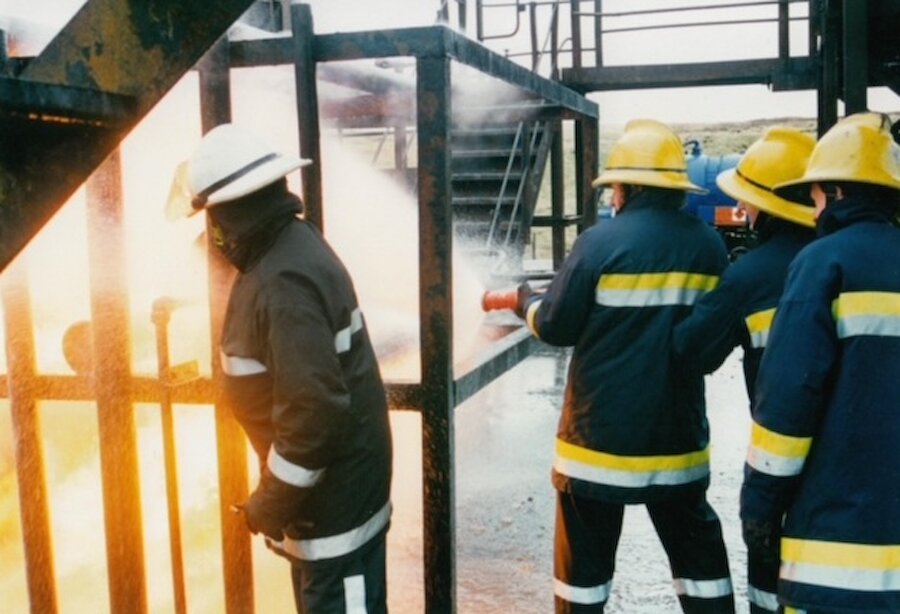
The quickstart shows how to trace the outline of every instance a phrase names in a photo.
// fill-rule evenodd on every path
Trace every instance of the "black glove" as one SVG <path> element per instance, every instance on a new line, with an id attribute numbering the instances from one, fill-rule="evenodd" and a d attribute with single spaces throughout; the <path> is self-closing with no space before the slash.
<path id="1" fill-rule="evenodd" d="M 524 319 L 525 317 L 528 305 L 535 292 L 527 281 L 521 283 L 517 288 L 517 298 L 516 307 L 514 311 L 517 316 Z"/>
<path id="2" fill-rule="evenodd" d="M 282 541 L 284 537 L 281 523 L 268 512 L 264 503 L 263 498 L 259 496 L 258 488 L 243 505 L 239 507 L 243 513 L 248 529 L 254 534 L 261 533 L 267 537 L 275 541 Z"/>
<path id="3" fill-rule="evenodd" d="M 757 522 L 744 520 L 742 524 L 743 538 L 749 552 L 753 553 L 760 562 L 773 565 L 780 561 L 780 546 L 781 534 L 780 527 L 770 522 Z"/>

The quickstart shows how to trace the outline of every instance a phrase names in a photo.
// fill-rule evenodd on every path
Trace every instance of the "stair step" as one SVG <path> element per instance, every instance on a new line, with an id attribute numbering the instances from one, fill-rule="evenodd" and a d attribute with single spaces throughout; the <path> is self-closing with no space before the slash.
<path id="1" fill-rule="evenodd" d="M 496 206 L 497 202 L 497 196 L 485 195 L 483 196 L 454 196 L 452 199 L 452 204 L 454 207 L 463 206 L 488 207 Z M 501 207 L 506 206 L 508 207 L 514 205 L 516 199 L 512 196 L 508 196 L 501 199 Z"/>
<path id="2" fill-rule="evenodd" d="M 501 157 L 507 159 L 511 153 L 516 157 L 521 157 L 522 153 L 519 149 L 512 151 L 509 149 L 461 149 L 451 148 L 451 154 L 453 158 L 470 158 Z"/>
<path id="3" fill-rule="evenodd" d="M 502 181 L 507 173 L 500 171 L 467 171 L 453 172 L 453 181 Z M 522 179 L 524 173 L 518 172 L 511 172 L 508 177 L 509 181 L 518 181 Z"/>

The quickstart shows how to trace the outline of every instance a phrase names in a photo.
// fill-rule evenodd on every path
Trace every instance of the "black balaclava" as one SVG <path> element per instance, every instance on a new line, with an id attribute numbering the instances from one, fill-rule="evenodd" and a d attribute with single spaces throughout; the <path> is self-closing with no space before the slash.
<path id="1" fill-rule="evenodd" d="M 288 190 L 286 179 L 282 179 L 256 191 L 235 200 L 209 206 L 207 211 L 212 221 L 212 238 L 215 244 L 232 264 L 243 273 L 250 270 L 273 244 L 278 235 L 302 210 L 302 204 L 299 198 Z"/>

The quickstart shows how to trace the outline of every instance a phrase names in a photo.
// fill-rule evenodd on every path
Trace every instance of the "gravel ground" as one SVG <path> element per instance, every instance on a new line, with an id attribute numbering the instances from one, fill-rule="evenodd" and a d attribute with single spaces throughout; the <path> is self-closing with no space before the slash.
<path id="1" fill-rule="evenodd" d="M 568 351 L 551 352 L 526 359 L 456 410 L 457 573 L 458 609 L 460 613 L 552 613 L 552 549 L 555 495 L 549 480 L 555 430 L 559 415 Z M 749 429 L 749 418 L 738 350 L 707 382 L 708 413 L 711 426 L 713 479 L 708 497 L 721 518 L 728 548 L 739 613 L 747 613 L 745 557 L 738 518 L 738 496 Z M 422 612 L 421 563 L 421 505 L 414 485 L 420 478 L 417 452 L 409 449 L 417 430 L 417 416 L 398 414 L 394 422 L 399 461 L 394 496 L 396 510 L 390 538 L 390 604 L 393 612 Z M 612 595 L 607 613 L 660 614 L 680 611 L 672 588 L 667 560 L 643 506 L 627 508 Z"/>

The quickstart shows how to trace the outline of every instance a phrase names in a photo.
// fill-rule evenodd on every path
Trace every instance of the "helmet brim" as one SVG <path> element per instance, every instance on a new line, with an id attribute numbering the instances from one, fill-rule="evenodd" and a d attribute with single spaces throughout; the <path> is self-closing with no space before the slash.
<path id="1" fill-rule="evenodd" d="M 686 172 L 666 172 L 631 169 L 609 169 L 603 171 L 592 183 L 593 187 L 607 186 L 616 183 L 647 186 L 686 191 L 705 195 L 709 191 L 687 180 Z"/>
<path id="2" fill-rule="evenodd" d="M 808 196 L 808 189 L 806 198 L 795 201 L 788 200 L 779 196 L 773 192 L 752 184 L 740 176 L 735 168 L 730 168 L 717 175 L 716 182 L 720 189 L 729 196 L 739 201 L 745 202 L 769 214 L 796 224 L 811 228 L 815 226 L 815 211 Z"/>

